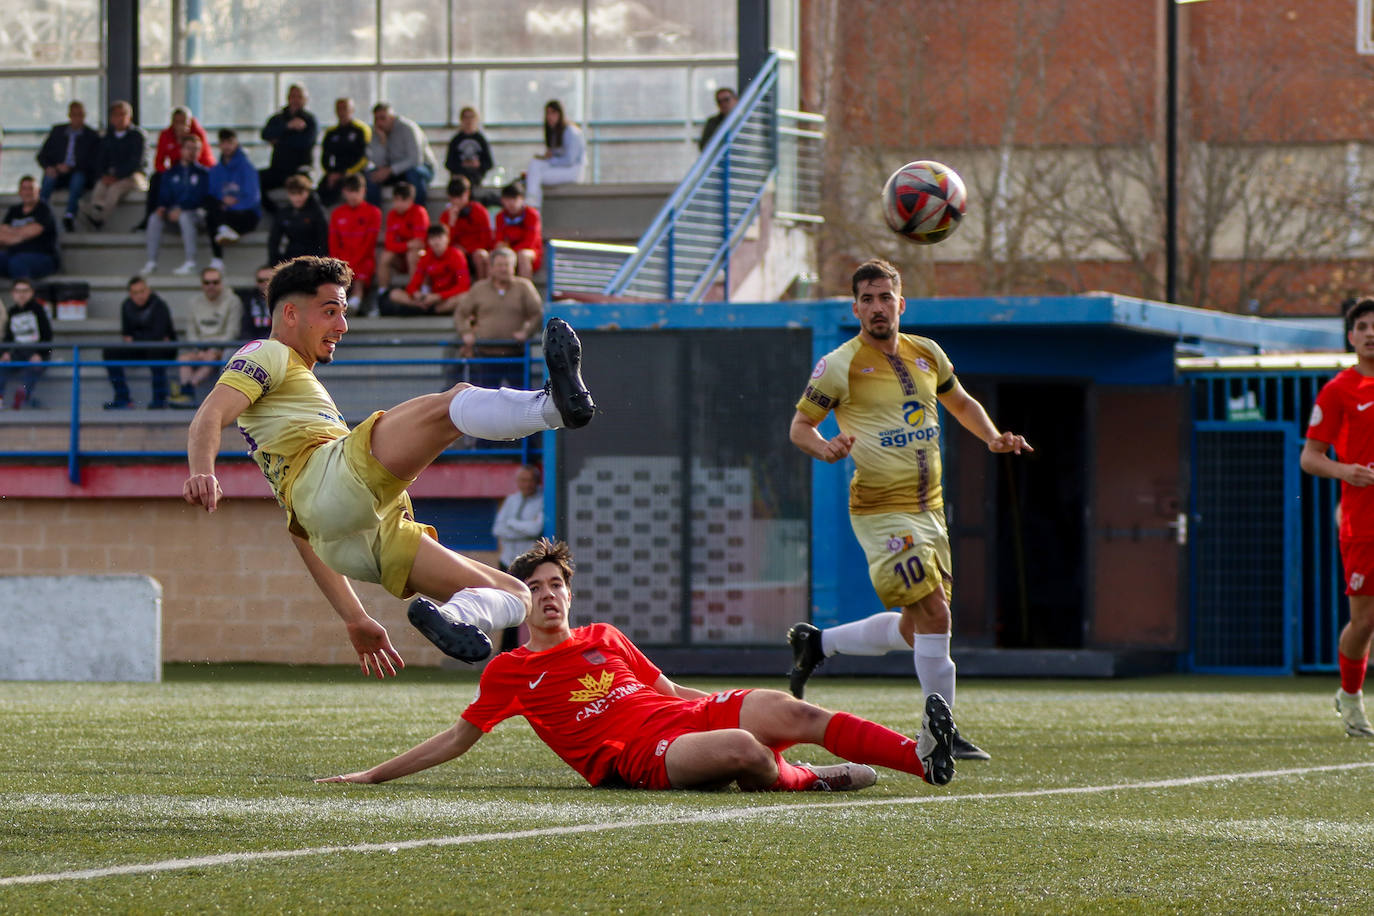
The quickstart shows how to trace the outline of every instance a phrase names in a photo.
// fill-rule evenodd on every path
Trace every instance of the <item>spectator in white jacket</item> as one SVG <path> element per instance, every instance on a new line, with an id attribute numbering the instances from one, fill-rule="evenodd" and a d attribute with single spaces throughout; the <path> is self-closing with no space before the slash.
<path id="1" fill-rule="evenodd" d="M 544 108 L 544 126 L 545 152 L 532 158 L 527 165 L 525 175 L 526 203 L 537 208 L 542 207 L 542 190 L 544 186 L 583 182 L 586 160 L 585 142 L 581 128 L 566 118 L 561 103 L 557 100 L 549 100 Z"/>

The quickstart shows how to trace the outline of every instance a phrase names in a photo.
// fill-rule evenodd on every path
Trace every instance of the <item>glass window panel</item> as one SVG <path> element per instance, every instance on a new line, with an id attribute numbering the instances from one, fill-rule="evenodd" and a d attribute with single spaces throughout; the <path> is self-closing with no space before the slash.
<path id="1" fill-rule="evenodd" d="M 489 5 L 470 3 L 454 3 L 452 42 L 454 60 L 582 59 L 583 53 L 583 0 L 508 0 L 500 5 L 500 15 L 494 15 Z"/>
<path id="2" fill-rule="evenodd" d="M 770 48 L 797 51 L 796 24 L 797 0 L 772 0 L 769 4 Z"/>
<path id="3" fill-rule="evenodd" d="M 692 75 L 692 114 L 694 119 L 701 120 L 716 114 L 718 110 L 715 101 L 715 94 L 718 89 L 723 87 L 737 90 L 738 71 L 736 65 L 722 65 L 718 66 L 694 68 Z"/>
<path id="4" fill-rule="evenodd" d="M 593 59 L 616 59 L 672 56 L 731 55 L 737 53 L 736 0 L 696 0 L 690 4 L 677 0 L 638 0 L 632 4 L 624 0 L 591 0 L 588 13 L 589 57 Z"/>
<path id="5" fill-rule="evenodd" d="M 278 75 L 279 97 L 275 102 L 276 108 L 284 107 L 287 86 L 298 84 L 305 88 L 308 96 L 307 107 L 316 117 L 320 125 L 321 136 L 325 129 L 338 122 L 334 112 L 336 99 L 345 96 L 354 100 L 356 117 L 365 123 L 370 123 L 370 109 L 378 97 L 375 90 L 376 79 L 374 71 L 341 70 L 322 72 L 299 72 L 283 71 Z M 263 117 L 264 122 L 269 115 L 265 113 Z"/>
<path id="6" fill-rule="evenodd" d="M 446 125 L 449 121 L 448 80 L 445 71 L 402 71 L 382 74 L 382 93 L 384 98 L 392 103 L 397 113 L 408 117 L 422 125 Z"/>
<path id="7" fill-rule="evenodd" d="M 449 30 L 447 0 L 381 0 L 382 55 L 384 60 L 410 62 L 447 61 L 447 37 Z"/>
<path id="8" fill-rule="evenodd" d="M 187 102 L 208 132 L 223 126 L 245 127 L 261 127 L 280 106 L 273 97 L 273 75 L 258 73 L 206 73 L 189 75 L 187 79 Z"/>
<path id="9" fill-rule="evenodd" d="M 199 5 L 180 4 L 185 39 L 184 58 L 188 64 L 259 64 L 308 60 L 315 63 L 369 62 L 375 59 L 375 0 L 296 0 L 291 6 L 292 15 L 284 16 L 282 4 L 273 0 L 203 0 Z M 189 10 L 199 10 L 194 19 L 187 19 Z"/>
<path id="10" fill-rule="evenodd" d="M 65 121 L 67 105 L 74 100 L 88 101 L 76 94 L 73 78 L 68 76 L 44 76 L 0 79 L 0 123 L 7 132 L 29 130 L 45 130 L 53 124 Z M 88 97 L 95 102 L 87 102 L 88 119 L 102 107 L 93 91 Z M 7 147 L 14 140 L 11 136 L 7 138 Z M 32 164 L 32 156 L 27 159 Z"/>
<path id="11" fill-rule="evenodd" d="M 139 49 L 139 62 L 142 67 L 167 66 L 172 62 L 171 51 L 172 38 L 171 25 L 172 20 L 171 0 L 140 0 L 138 11 Z"/>
<path id="12" fill-rule="evenodd" d="M 452 71 L 450 75 L 452 106 L 449 123 L 457 125 L 462 108 L 471 106 L 477 109 L 479 116 L 479 124 L 485 121 L 485 113 L 480 104 L 480 71 L 465 70 L 463 71 Z"/>
<path id="13" fill-rule="evenodd" d="M 686 115 L 687 95 L 687 71 L 685 67 L 651 67 L 591 69 L 588 74 L 588 94 L 590 101 L 591 120 L 598 121 L 685 119 Z"/>
<path id="14" fill-rule="evenodd" d="M 100 0 L 5 0 L 0 18 L 0 67 L 10 68 L 25 67 L 73 68 L 98 66 L 101 59 L 101 35 Z"/>
<path id="15" fill-rule="evenodd" d="M 564 69 L 542 70 L 493 70 L 488 72 L 486 90 L 486 120 L 495 123 L 542 124 L 544 103 L 552 99 L 559 99 L 568 117 L 580 122 L 582 117 L 581 71 Z"/>
<path id="16" fill-rule="evenodd" d="M 677 142 L 609 143 L 598 145 L 589 153 L 593 160 L 596 181 L 609 183 L 622 182 L 680 182 L 696 158 L 698 152 L 694 138 L 689 142 Z"/>
<path id="17" fill-rule="evenodd" d="M 139 122 L 149 133 L 151 139 L 155 141 L 157 132 L 170 123 L 171 97 L 171 75 L 145 75 L 140 75 L 139 90 Z"/>

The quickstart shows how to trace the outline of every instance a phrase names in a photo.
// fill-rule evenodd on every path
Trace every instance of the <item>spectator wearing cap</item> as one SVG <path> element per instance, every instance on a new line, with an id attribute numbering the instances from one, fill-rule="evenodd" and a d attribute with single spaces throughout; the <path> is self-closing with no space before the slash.
<path id="1" fill-rule="evenodd" d="M 209 190 L 206 200 L 206 224 L 213 256 L 209 266 L 223 270 L 223 244 L 237 242 L 241 235 L 256 228 L 261 218 L 259 175 L 240 145 L 235 130 L 223 128 L 218 131 L 220 162 L 209 170 Z"/>

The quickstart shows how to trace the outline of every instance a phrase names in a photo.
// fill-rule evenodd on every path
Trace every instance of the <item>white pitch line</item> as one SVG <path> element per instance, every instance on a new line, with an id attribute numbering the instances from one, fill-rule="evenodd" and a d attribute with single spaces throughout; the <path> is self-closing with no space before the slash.
<path id="1" fill-rule="evenodd" d="M 836 808 L 877 807 L 1088 794 L 1163 788 L 1173 788 L 1221 782 L 1262 779 L 1374 768 L 1374 761 L 1244 772 L 1092 786 L 1075 786 L 992 793 L 934 795 L 899 798 L 861 799 L 821 803 L 791 803 L 741 808 L 723 808 L 676 817 L 538 828 L 523 830 L 375 843 L 233 853 L 164 860 L 157 862 L 0 878 L 0 886 L 26 885 L 154 873 L 342 853 L 369 853 L 428 847 L 442 847 L 494 841 L 563 836 L 619 830 L 739 820 L 782 812 Z"/>

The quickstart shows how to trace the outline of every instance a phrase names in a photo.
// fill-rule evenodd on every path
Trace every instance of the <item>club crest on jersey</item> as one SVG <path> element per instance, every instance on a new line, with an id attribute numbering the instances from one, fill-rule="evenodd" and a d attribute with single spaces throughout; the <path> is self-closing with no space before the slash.
<path id="1" fill-rule="evenodd" d="M 826 358 L 821 358 L 815 366 L 811 376 L 813 379 L 818 378 L 823 375 L 827 366 Z"/>
<path id="2" fill-rule="evenodd" d="M 604 698 L 609 694 L 613 684 L 614 676 L 610 670 L 603 670 L 598 677 L 591 674 L 584 675 L 578 679 L 584 688 L 572 691 L 569 700 L 571 702 L 587 702 Z"/>
<path id="3" fill-rule="evenodd" d="M 607 662 L 605 657 L 598 649 L 590 649 L 581 653 L 583 659 L 591 664 L 598 665 L 603 665 Z"/>
<path id="4" fill-rule="evenodd" d="M 886 546 L 890 553 L 899 553 L 907 549 L 914 547 L 914 536 L 910 533 L 904 533 L 900 535 L 894 535 L 888 539 Z"/>
<path id="5" fill-rule="evenodd" d="M 923 372 L 927 372 L 931 370 L 931 366 L 928 360 L 923 357 L 916 357 L 915 364 L 918 369 Z"/>

